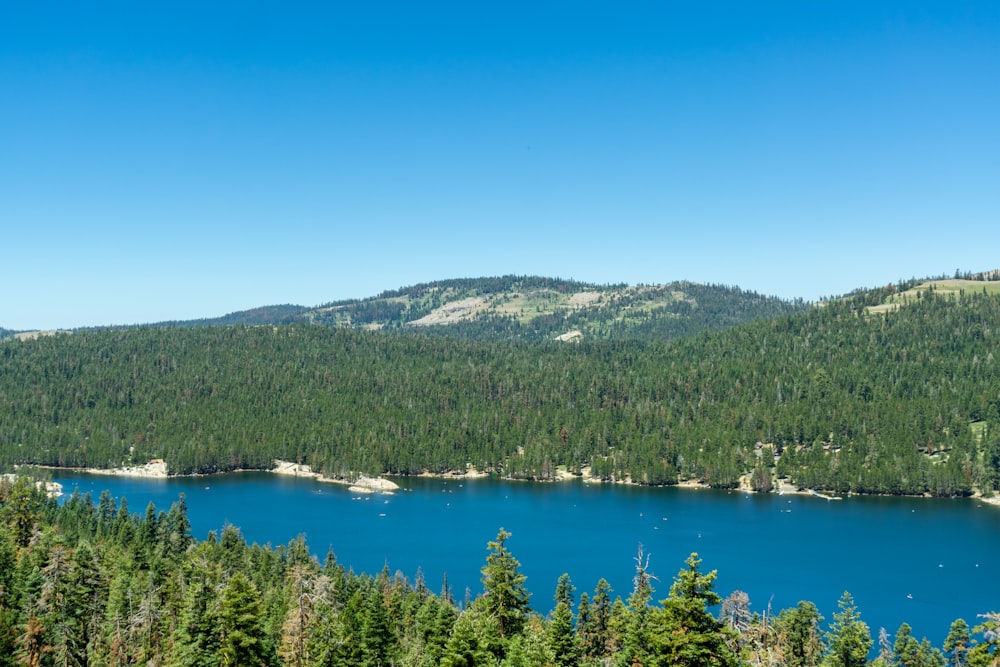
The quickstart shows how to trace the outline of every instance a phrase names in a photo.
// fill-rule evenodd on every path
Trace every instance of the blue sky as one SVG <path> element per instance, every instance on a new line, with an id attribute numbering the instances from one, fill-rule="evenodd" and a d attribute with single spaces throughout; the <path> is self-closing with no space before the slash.
<path id="1" fill-rule="evenodd" d="M 436 279 L 507 274 L 535 274 L 596 282 L 657 283 L 680 279 L 735 285 L 769 294 L 814 299 L 911 277 L 1000 267 L 1000 8 L 996 2 L 635 2 L 87 3 L 38 1 L 0 4 L 0 251 L 5 279 L 0 294 L 0 327 L 23 330 L 207 317 L 274 302 L 314 305 Z"/>

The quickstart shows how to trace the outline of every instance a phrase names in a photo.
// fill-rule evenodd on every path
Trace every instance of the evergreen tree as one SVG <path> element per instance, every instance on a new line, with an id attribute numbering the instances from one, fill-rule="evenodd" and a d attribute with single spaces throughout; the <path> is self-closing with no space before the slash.
<path id="1" fill-rule="evenodd" d="M 666 665 L 735 667 L 739 660 L 727 644 L 727 630 L 707 609 L 722 602 L 720 597 L 714 590 L 715 570 L 703 575 L 698 569 L 701 562 L 696 553 L 692 553 L 685 562 L 687 567 L 678 573 L 670 589 L 670 596 L 662 602 L 662 607 L 653 614 L 651 621 L 651 640 L 653 652 L 647 665 Z"/>
<path id="2" fill-rule="evenodd" d="M 428 593 L 421 603 L 416 615 L 416 623 L 419 635 L 419 646 L 415 648 L 419 655 L 408 664 L 439 665 L 446 645 L 457 615 L 456 611 L 452 604 Z"/>
<path id="3" fill-rule="evenodd" d="M 576 621 L 577 635 L 580 641 L 581 656 L 586 659 L 595 658 L 595 627 L 593 613 L 588 594 L 584 591 L 580 597 L 580 601 L 577 612 Z"/>
<path id="4" fill-rule="evenodd" d="M 948 663 L 952 667 L 963 667 L 967 664 L 966 657 L 971 647 L 971 639 L 970 628 L 964 619 L 958 618 L 951 625 L 943 646 Z"/>
<path id="5" fill-rule="evenodd" d="M 305 667 L 310 664 L 310 639 L 316 632 L 320 619 L 316 611 L 329 584 L 329 579 L 314 572 L 313 568 L 306 564 L 299 564 L 289 568 L 287 576 L 287 609 L 281 627 L 278 654 L 286 667 Z"/>
<path id="6" fill-rule="evenodd" d="M 590 617 L 590 622 L 584 635 L 584 653 L 591 658 L 602 658 L 610 655 L 617 650 L 617 643 L 612 636 L 612 622 L 611 622 L 613 603 L 611 596 L 613 592 L 609 583 L 602 577 L 595 588 Z"/>
<path id="7" fill-rule="evenodd" d="M 621 650 L 618 656 L 619 667 L 627 667 L 637 662 L 643 664 L 650 649 L 650 640 L 648 630 L 649 606 L 653 592 L 652 582 L 655 578 L 649 571 L 649 557 L 644 551 L 643 545 L 640 544 L 635 558 L 636 570 L 633 580 L 633 590 L 628 599 L 628 611 Z"/>
<path id="8" fill-rule="evenodd" d="M 564 573 L 558 578 L 554 598 L 554 603 L 564 602 L 568 608 L 572 608 L 573 604 L 573 595 L 575 588 L 571 582 L 569 575 Z"/>
<path id="9" fill-rule="evenodd" d="M 520 571 L 520 564 L 507 548 L 506 543 L 511 534 L 501 528 L 495 540 L 488 543 L 489 552 L 486 564 L 482 570 L 482 582 L 484 587 L 483 606 L 488 616 L 495 620 L 501 641 L 519 633 L 524 626 L 529 608 L 529 594 L 524 585 L 526 578 Z"/>
<path id="10" fill-rule="evenodd" d="M 41 571 L 45 579 L 38 606 L 42 612 L 41 621 L 48 630 L 46 634 L 55 665 L 86 665 L 87 644 L 89 640 L 87 622 L 89 591 L 85 589 L 83 567 L 90 567 L 92 563 L 82 566 L 73 560 L 73 554 L 63 544 L 57 544 L 51 549 L 49 562 Z M 93 554 L 86 548 L 83 559 L 90 560 Z"/>
<path id="11" fill-rule="evenodd" d="M 500 663 L 500 667 L 536 667 L 576 663 L 560 663 L 558 657 L 548 642 L 545 630 L 540 618 L 533 616 L 528 619 L 522 632 L 510 640 L 505 657 Z"/>
<path id="12" fill-rule="evenodd" d="M 45 496 L 28 477 L 18 476 L 12 486 L 3 489 L 4 501 L 0 510 L 0 518 L 11 530 L 16 547 L 27 547 L 34 528 L 41 515 L 45 502 Z"/>
<path id="13" fill-rule="evenodd" d="M 826 652 L 824 664 L 833 667 L 863 667 L 867 660 L 867 656 L 872 644 L 872 640 L 868 625 L 862 621 L 859 613 L 849 592 L 845 592 L 838 602 L 839 611 L 835 613 L 829 632 L 825 634 Z"/>
<path id="14" fill-rule="evenodd" d="M 801 601 L 794 608 L 782 610 L 775 621 L 775 627 L 782 656 L 788 667 L 814 667 L 819 664 L 823 651 L 822 637 L 819 625 L 824 619 L 813 602 Z"/>
<path id="15" fill-rule="evenodd" d="M 934 648 L 926 638 L 919 642 L 912 636 L 912 630 L 908 624 L 904 622 L 897 632 L 893 647 L 894 663 L 900 667 L 945 667 L 945 661 L 941 652 Z"/>
<path id="16" fill-rule="evenodd" d="M 498 639 L 487 636 L 490 631 L 491 624 L 483 609 L 477 605 L 473 605 L 457 617 L 443 652 L 441 667 L 469 667 L 492 666 L 497 664 L 498 658 L 490 648 L 497 643 Z"/>
<path id="17" fill-rule="evenodd" d="M 361 646 L 362 660 L 357 667 L 376 667 L 391 664 L 394 641 L 389 613 L 384 603 L 383 592 L 377 582 L 376 585 L 370 587 L 365 596 L 362 609 L 360 642 Z"/>
<path id="18" fill-rule="evenodd" d="M 973 628 L 973 632 L 982 635 L 983 641 L 972 647 L 968 654 L 968 666 L 973 667 L 1000 667 L 1000 613 L 993 612 L 978 615 L 985 620 Z"/>
<path id="19" fill-rule="evenodd" d="M 893 645 L 893 655 L 895 663 L 902 667 L 920 667 L 919 656 L 919 652 L 920 648 L 919 643 L 912 635 L 911 628 L 908 624 L 904 622 L 897 631 Z"/>
<path id="20" fill-rule="evenodd" d="M 16 553 L 11 533 L 5 529 L 0 528 L 0 666 L 6 667 L 11 664 L 16 645 L 18 612 L 16 598 L 14 594 L 16 558 Z"/>
<path id="21" fill-rule="evenodd" d="M 218 617 L 220 640 L 219 653 L 222 665 L 237 667 L 251 667 L 268 664 L 268 657 L 264 646 L 263 613 L 260 593 L 251 581 L 242 572 L 238 572 L 230 578 L 222 592 L 218 607 Z"/>
<path id="22" fill-rule="evenodd" d="M 220 575 L 218 565 L 198 558 L 190 563 L 193 576 L 189 578 L 184 596 L 183 605 L 172 645 L 170 665 L 178 667 L 216 667 L 221 664 L 219 652 L 220 644 L 218 611 L 216 607 L 216 588 Z"/>
<path id="23" fill-rule="evenodd" d="M 165 548 L 165 555 L 172 560 L 178 560 L 194 542 L 191 534 L 191 527 L 187 512 L 186 496 L 181 492 L 177 501 L 173 503 L 166 517 L 167 536 Z"/>
<path id="24" fill-rule="evenodd" d="M 548 645 L 553 653 L 555 664 L 561 667 L 572 667 L 578 665 L 581 657 L 580 642 L 573 625 L 573 614 L 565 599 L 558 601 L 549 623 L 548 630 Z"/>
<path id="25" fill-rule="evenodd" d="M 617 596 L 611 606 L 611 611 L 608 624 L 609 634 L 608 648 L 605 655 L 614 658 L 615 664 L 621 664 L 632 665 L 632 660 L 625 662 L 627 654 L 626 646 L 628 639 L 629 629 L 632 623 L 632 613 L 620 596 Z"/>

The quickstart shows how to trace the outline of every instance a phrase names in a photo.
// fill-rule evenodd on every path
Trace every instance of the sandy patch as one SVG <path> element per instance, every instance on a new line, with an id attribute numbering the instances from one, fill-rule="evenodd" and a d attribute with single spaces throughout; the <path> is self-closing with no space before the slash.
<path id="1" fill-rule="evenodd" d="M 451 470 L 444 473 L 434 473 L 426 470 L 417 475 L 420 477 L 449 479 L 453 478 L 474 479 L 485 478 L 489 476 L 488 472 L 479 470 L 471 466 L 463 470 Z"/>
<path id="2" fill-rule="evenodd" d="M 796 485 L 792 483 L 787 479 L 779 479 L 778 484 L 773 491 L 779 495 L 812 495 L 809 490 L 801 489 Z"/>
<path id="3" fill-rule="evenodd" d="M 555 481 L 566 481 L 584 478 L 583 474 L 579 475 L 569 471 L 563 467 L 559 467 L 556 471 L 555 476 Z"/>
<path id="4" fill-rule="evenodd" d="M 168 476 L 166 463 L 163 460 L 155 459 L 146 464 L 142 465 L 111 469 L 86 468 L 82 470 L 88 474 L 115 476 L 154 478 L 167 478 Z"/>
<path id="5" fill-rule="evenodd" d="M 563 342 L 570 342 L 576 340 L 581 339 L 583 336 L 582 332 L 578 330 L 572 330 L 560 335 L 555 337 L 555 340 Z"/>
<path id="6" fill-rule="evenodd" d="M 568 302 L 570 306 L 579 307 L 584 307 L 594 303 L 600 299 L 601 295 L 599 292 L 589 291 L 585 291 L 576 293 L 570 296 Z"/>
<path id="7" fill-rule="evenodd" d="M 995 496 L 987 497 L 977 496 L 976 499 L 986 504 L 991 505 L 996 507 L 1000 507 L 1000 495 L 993 495 Z"/>
<path id="8" fill-rule="evenodd" d="M 72 333 L 68 331 L 58 330 L 46 330 L 44 331 L 33 331 L 17 333 L 13 335 L 13 338 L 20 340 L 33 340 L 43 336 L 51 336 L 62 333 Z"/>
<path id="9" fill-rule="evenodd" d="M 440 307 L 423 317 L 408 323 L 412 326 L 425 326 L 455 323 L 468 318 L 486 306 L 487 302 L 484 297 L 469 297 L 451 302 Z"/>

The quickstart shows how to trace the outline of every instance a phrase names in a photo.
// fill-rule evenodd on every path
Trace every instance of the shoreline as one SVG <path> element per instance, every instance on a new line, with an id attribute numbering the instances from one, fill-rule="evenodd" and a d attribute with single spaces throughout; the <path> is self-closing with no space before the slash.
<path id="1" fill-rule="evenodd" d="M 238 470 L 210 473 L 211 475 L 244 472 L 268 472 L 274 474 L 315 479 L 320 482 L 347 486 L 351 492 L 369 494 L 373 493 L 392 494 L 399 488 L 398 484 L 382 477 L 372 477 L 361 475 L 352 480 L 329 477 L 313 471 L 309 466 L 275 459 L 273 468 L 266 470 Z M 160 459 L 155 459 L 146 464 L 104 469 L 37 465 L 25 466 L 42 469 L 75 471 L 95 475 L 156 479 L 168 479 L 176 477 L 203 476 L 198 474 L 186 475 L 172 475 L 168 473 L 166 463 Z"/>
<path id="2" fill-rule="evenodd" d="M 209 475 L 242 472 L 268 472 L 273 474 L 314 479 L 320 482 L 347 486 L 352 493 L 371 494 L 393 494 L 400 488 L 399 484 L 386 477 L 418 477 L 440 479 L 466 480 L 483 479 L 490 477 L 493 473 L 470 466 L 465 470 L 450 470 L 443 473 L 434 473 L 426 470 L 415 475 L 382 475 L 375 477 L 360 475 L 353 479 L 329 477 L 314 471 L 308 465 L 275 459 L 273 467 L 267 470 L 247 469 L 209 473 Z M 25 466 L 43 469 L 76 471 L 96 475 L 162 479 L 197 475 L 172 475 L 167 472 L 167 464 L 161 459 L 155 459 L 145 464 L 106 469 L 34 465 Z M 861 494 L 847 493 L 841 496 L 813 489 L 798 487 L 782 477 L 770 492 L 754 491 L 742 478 L 739 487 L 729 490 L 750 494 L 760 494 L 812 496 L 831 501 L 853 496 L 894 497 L 886 494 Z M 499 477 L 505 481 L 519 481 L 539 483 L 556 483 L 580 479 L 582 483 L 639 486 L 629 478 L 604 480 L 592 477 L 590 467 L 583 467 L 580 474 L 571 473 L 564 468 L 559 468 L 552 479 L 540 480 Z M 712 489 L 708 485 L 698 480 L 686 479 L 673 484 L 649 485 L 660 487 L 674 487 L 688 489 Z M 1000 494 L 988 497 L 976 492 L 967 498 L 992 506 L 1000 508 Z M 912 496 L 902 495 L 898 497 L 923 498 L 947 497 L 923 494 Z"/>
<path id="3" fill-rule="evenodd" d="M 996 495 L 989 497 L 985 497 L 980 494 L 971 496 L 971 498 L 979 501 L 985 504 L 1000 508 L 1000 495 Z"/>
<path id="4" fill-rule="evenodd" d="M 371 477 L 362 475 L 353 480 L 341 479 L 328 477 L 312 470 L 310 466 L 276 459 L 275 467 L 265 472 L 281 475 L 314 479 L 320 482 L 344 485 L 348 486 L 348 490 L 354 493 L 371 493 L 392 494 L 399 489 L 399 485 L 383 477 Z"/>
<path id="5" fill-rule="evenodd" d="M 48 497 L 53 498 L 57 498 L 63 496 L 63 485 L 57 482 L 39 480 L 34 482 L 36 488 L 45 492 Z M 17 473 L 0 474 L 0 481 L 6 482 L 12 484 L 17 480 Z"/>

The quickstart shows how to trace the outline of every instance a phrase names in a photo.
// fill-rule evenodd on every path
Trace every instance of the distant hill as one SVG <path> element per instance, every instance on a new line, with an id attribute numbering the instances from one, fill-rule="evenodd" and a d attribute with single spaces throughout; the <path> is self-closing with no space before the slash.
<path id="1" fill-rule="evenodd" d="M 511 276 L 437 281 L 386 292 L 367 299 L 337 301 L 309 310 L 305 315 L 310 321 L 330 326 L 386 330 L 418 330 L 425 333 L 474 340 L 517 340 L 533 342 L 543 340 L 617 339 L 668 340 L 732 326 L 759 318 L 769 318 L 807 309 L 809 305 L 801 300 L 789 301 L 734 287 L 683 282 L 656 285 L 600 285 L 543 277 Z"/>
<path id="2" fill-rule="evenodd" d="M 805 310 L 811 305 L 800 299 L 790 301 L 730 286 L 710 285 L 681 281 L 658 285 L 601 285 L 546 277 L 509 275 L 505 276 L 443 280 L 390 290 L 373 297 L 335 301 L 314 307 L 287 304 L 264 306 L 214 318 L 163 321 L 130 326 L 88 327 L 80 330 L 123 329 L 139 326 L 151 328 L 280 325 L 310 323 L 329 327 L 396 332 L 408 331 L 467 340 L 537 342 L 547 340 L 571 341 L 620 339 L 665 341 L 729 327 L 761 318 L 767 319 Z"/>
<path id="3" fill-rule="evenodd" d="M 988 281 L 984 279 L 953 278 L 949 279 L 936 279 L 910 283 L 899 288 L 888 288 L 878 293 L 881 297 L 881 302 L 869 307 L 870 312 L 885 312 L 909 305 L 924 297 L 929 293 L 944 296 L 953 296 L 959 298 L 976 293 L 1000 293 L 1000 282 L 995 277 L 997 272 L 993 271 L 988 274 L 994 277 Z"/>
<path id="4" fill-rule="evenodd" d="M 505 276 L 441 280 L 387 291 L 369 298 L 340 300 L 313 307 L 289 304 L 264 306 L 213 318 L 157 322 L 140 325 L 153 328 L 245 325 L 249 326 L 309 323 L 336 328 L 398 332 L 407 331 L 467 340 L 520 342 L 606 340 L 667 341 L 740 325 L 758 319 L 769 319 L 807 310 L 813 305 L 800 299 L 786 300 L 737 287 L 680 281 L 657 285 L 595 284 L 546 277 L 509 275 Z M 919 299 L 927 292 L 961 295 L 972 290 L 1000 293 L 1000 270 L 972 274 L 956 272 L 954 276 L 905 281 L 874 289 L 862 288 L 842 297 L 864 305 L 873 313 L 893 310 Z M 0 329 L 0 339 L 16 332 Z M 92 327 L 96 329 L 130 327 Z"/>
<path id="5" fill-rule="evenodd" d="M 310 309 L 304 306 L 286 304 L 265 306 L 247 310 L 234 312 L 220 317 L 178 321 L 164 321 L 151 324 L 146 326 L 159 327 L 188 327 L 211 326 L 246 325 L 254 326 L 259 325 L 278 325 L 289 324 L 306 321 L 306 314 Z"/>

